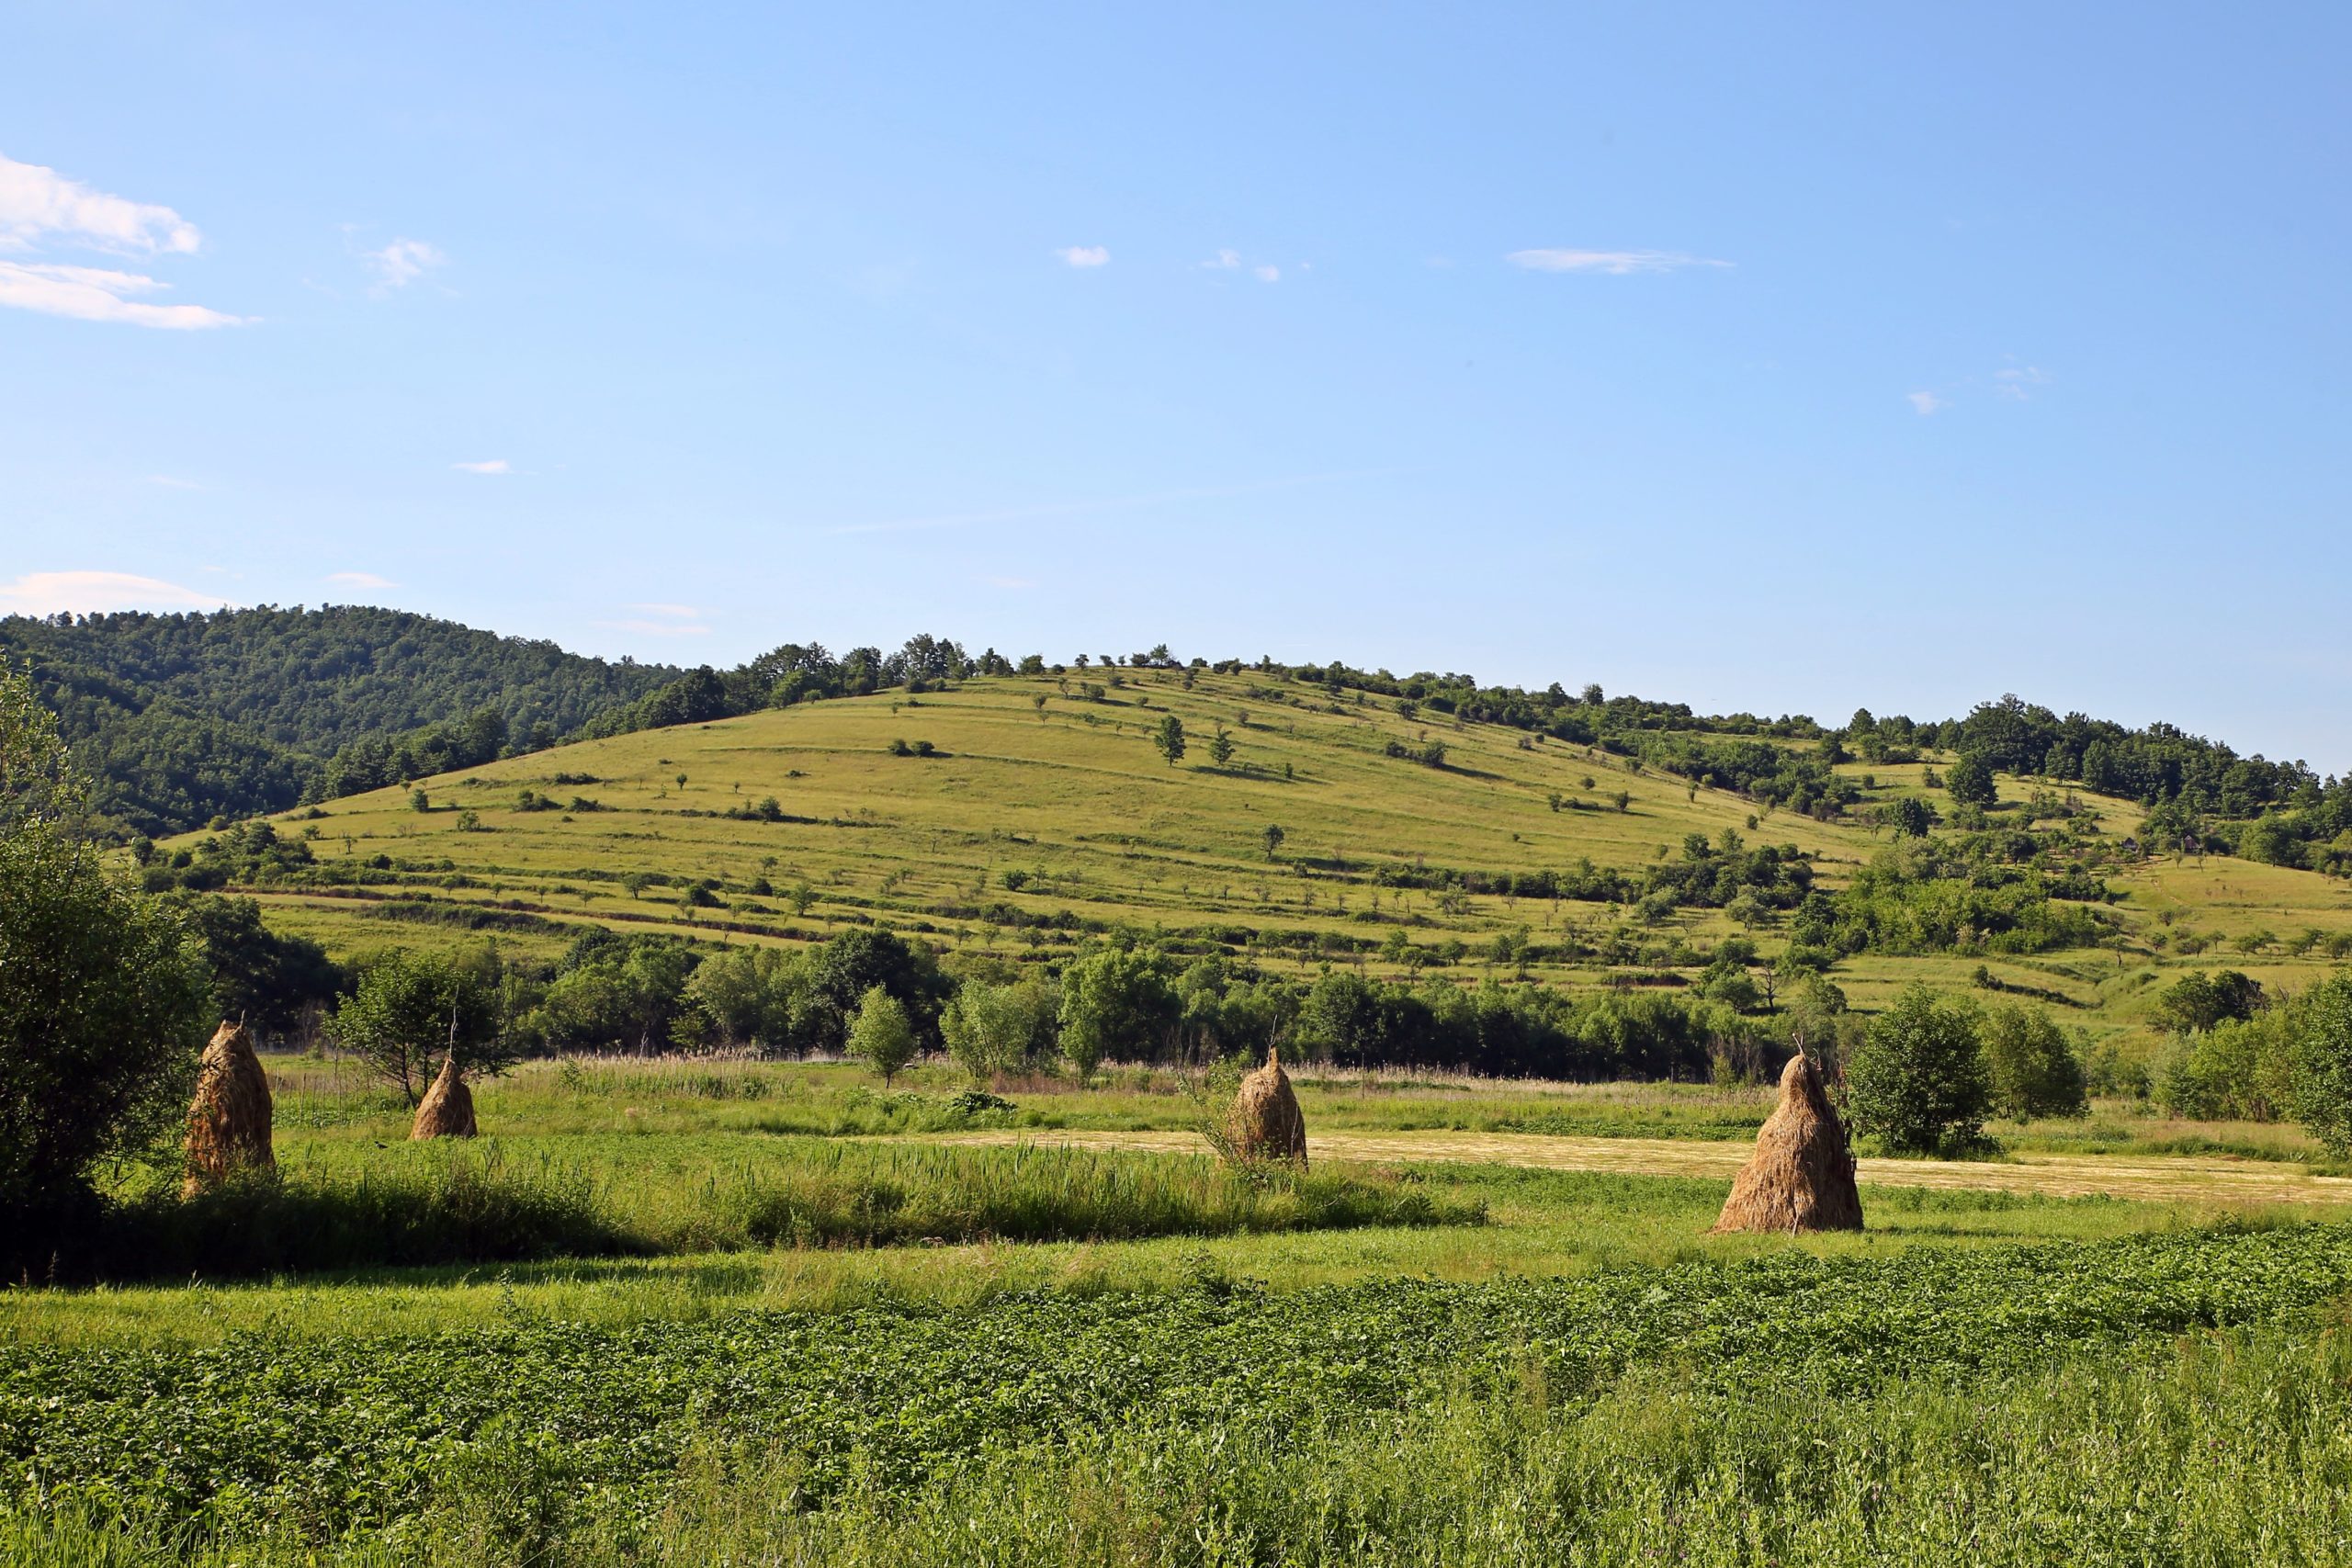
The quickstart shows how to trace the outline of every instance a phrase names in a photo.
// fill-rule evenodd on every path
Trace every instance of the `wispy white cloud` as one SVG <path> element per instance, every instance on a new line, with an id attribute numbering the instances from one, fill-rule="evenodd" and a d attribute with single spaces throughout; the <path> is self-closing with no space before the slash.
<path id="1" fill-rule="evenodd" d="M 132 254 L 192 254 L 201 246 L 200 232 L 169 207 L 134 201 L 92 189 L 45 166 L 19 163 L 0 154 L 0 249 L 24 250 L 43 243 L 59 242 Z"/>
<path id="2" fill-rule="evenodd" d="M 199 231 L 170 208 L 97 192 L 49 168 L 0 157 L 0 253 L 35 253 L 59 246 L 127 255 L 155 256 L 194 254 L 202 244 Z M 0 306 L 73 319 L 183 331 L 240 324 L 244 319 L 200 306 L 159 304 L 141 298 L 170 287 L 145 274 L 41 260 L 0 260 Z"/>
<path id="3" fill-rule="evenodd" d="M 1735 263 L 1675 252 L 1646 250 L 1601 250 L 1569 248 L 1537 248 L 1511 252 L 1504 258 L 1511 265 L 1529 270 L 1555 273 L 1594 273 L 1616 276 L 1679 270 L 1690 267 L 1729 268 Z"/>
<path id="4" fill-rule="evenodd" d="M 1111 258 L 1107 246 L 1097 245 L 1093 246 L 1071 246 L 1059 248 L 1055 253 L 1068 265 L 1074 268 L 1096 268 L 1107 265 Z"/>
<path id="5" fill-rule="evenodd" d="M 1931 416 L 1950 407 L 1950 401 L 1931 390 L 1917 390 L 1905 394 L 1905 398 L 1917 413 L 1922 416 Z"/>
<path id="6" fill-rule="evenodd" d="M 2009 367 L 1995 372 L 1995 389 L 2002 396 L 2018 400 L 2030 400 L 2035 389 L 2046 384 L 2049 378 L 2038 367 Z"/>
<path id="7" fill-rule="evenodd" d="M 67 610 L 78 614 L 132 609 L 215 609 L 228 603 L 221 596 L 203 592 L 155 578 L 107 570 L 68 570 L 28 573 L 0 585 L 0 612 L 43 615 Z"/>
<path id="8" fill-rule="evenodd" d="M 1271 283 L 1278 282 L 1282 276 L 1280 267 L 1272 265 L 1261 265 L 1253 268 L 1254 275 L 1262 282 Z"/>
<path id="9" fill-rule="evenodd" d="M 330 573 L 325 581 L 343 586 L 379 590 L 398 587 L 396 582 L 372 572 L 347 570 Z"/>
<path id="10" fill-rule="evenodd" d="M 245 319 L 195 305 L 162 305 L 128 297 L 153 292 L 170 287 L 148 276 L 113 270 L 61 265 L 0 261 L 0 305 L 79 320 L 125 323 L 162 329 L 198 330 L 242 324 Z"/>
<path id="11" fill-rule="evenodd" d="M 397 237 L 382 248 L 361 252 L 361 259 L 376 277 L 375 291 L 380 294 L 404 288 L 432 269 L 447 265 L 447 255 L 430 243 Z"/>
<path id="12" fill-rule="evenodd" d="M 480 475 L 499 476 L 508 476 L 514 472 L 510 461 L 502 457 L 477 461 L 461 461 L 452 465 L 453 469 Z"/>
<path id="13" fill-rule="evenodd" d="M 663 603 L 639 603 L 628 604 L 628 608 L 650 615 L 687 620 L 699 619 L 704 613 L 700 608 L 684 604 Z"/>
<path id="14" fill-rule="evenodd" d="M 1242 264 L 1242 257 L 1238 252 L 1228 248 L 1221 248 L 1209 259 L 1200 264 L 1203 268 L 1216 270 L 1237 270 Z"/>

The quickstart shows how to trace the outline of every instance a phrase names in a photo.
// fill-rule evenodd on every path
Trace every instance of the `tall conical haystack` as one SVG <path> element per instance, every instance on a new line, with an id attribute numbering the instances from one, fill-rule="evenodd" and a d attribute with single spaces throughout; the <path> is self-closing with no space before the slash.
<path id="1" fill-rule="evenodd" d="M 443 1066 L 421 1102 L 413 1125 L 412 1140 L 421 1140 L 440 1137 L 473 1137 L 478 1132 L 471 1096 L 454 1054 L 445 1056 Z"/>
<path id="2" fill-rule="evenodd" d="M 240 1169 L 275 1170 L 272 1145 L 272 1101 L 266 1077 L 243 1024 L 223 1021 L 209 1043 L 202 1056 L 184 1146 L 187 1168 L 183 1192 L 191 1193 Z"/>
<path id="3" fill-rule="evenodd" d="M 1792 1233 L 1825 1230 L 1860 1230 L 1863 1225 L 1853 1158 L 1843 1124 L 1827 1099 L 1817 1067 L 1801 1053 L 1784 1068 L 1777 1107 L 1760 1129 L 1754 1154 L 1740 1171 L 1713 1231 Z"/>
<path id="4" fill-rule="evenodd" d="M 1307 1156 L 1304 1120 L 1295 1094 L 1279 1062 L 1278 1052 L 1271 1047 L 1265 1066 L 1248 1074 L 1239 1085 L 1234 1110 L 1234 1145 L 1242 1157 L 1293 1160 L 1304 1168 Z"/>

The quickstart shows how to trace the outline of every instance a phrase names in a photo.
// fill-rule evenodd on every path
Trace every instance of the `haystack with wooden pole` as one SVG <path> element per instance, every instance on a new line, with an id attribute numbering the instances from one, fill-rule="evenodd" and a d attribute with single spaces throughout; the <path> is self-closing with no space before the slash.
<path id="1" fill-rule="evenodd" d="M 474 1137 L 478 1131 L 471 1096 L 454 1051 L 446 1055 L 439 1072 L 420 1104 L 413 1124 L 412 1140 L 422 1140 L 443 1137 Z"/>
<path id="2" fill-rule="evenodd" d="M 1238 1088 L 1233 1116 L 1233 1139 L 1236 1151 L 1244 1158 L 1288 1160 L 1304 1167 L 1308 1159 L 1303 1115 L 1290 1082 L 1280 1063 L 1277 1049 L 1270 1048 L 1265 1065 L 1244 1077 Z"/>
<path id="3" fill-rule="evenodd" d="M 1842 1122 L 1828 1099 L 1817 1066 L 1801 1052 L 1782 1071 L 1778 1104 L 1759 1131 L 1756 1149 L 1739 1173 L 1713 1232 L 1782 1233 L 1861 1229 L 1864 1224 L 1855 1177 L 1855 1162 Z"/>
<path id="4" fill-rule="evenodd" d="M 184 1145 L 186 1162 L 185 1194 L 191 1194 L 240 1170 L 275 1170 L 272 1145 L 272 1100 L 266 1077 L 243 1024 L 223 1021 L 202 1055 Z"/>

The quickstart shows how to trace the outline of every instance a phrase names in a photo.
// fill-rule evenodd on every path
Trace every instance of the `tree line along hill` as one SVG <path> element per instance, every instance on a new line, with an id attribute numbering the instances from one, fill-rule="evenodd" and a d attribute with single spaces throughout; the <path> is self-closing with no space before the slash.
<path id="1" fill-rule="evenodd" d="M 1051 673 L 1093 690 L 1125 671 L 1180 668 L 1164 646 L 1141 653 L 1013 660 L 922 634 L 894 651 L 786 643 L 729 671 L 615 662 L 409 613 L 365 606 L 261 607 L 209 614 L 0 616 L 0 659 L 27 667 L 97 787 L 96 812 L 116 837 L 153 836 L 337 798 L 583 739 L 724 718 L 813 701 L 901 690 L 910 694 L 977 677 Z M 1600 750 L 1768 804 L 1835 818 L 1859 803 L 1831 770 L 1849 758 L 1897 766 L 1949 751 L 1962 761 L 1961 795 L 1988 800 L 1992 772 L 2042 778 L 2139 804 L 2151 840 L 2341 874 L 2352 864 L 2352 780 L 2324 778 L 2303 762 L 2270 762 L 2159 722 L 2139 729 L 2002 697 L 1959 719 L 1920 722 L 1859 710 L 1839 727 L 1802 716 L 1697 715 L 1687 705 L 1550 685 L 1541 692 L 1482 684 L 1465 673 L 1418 673 L 1196 658 L 1180 667 L 1317 686 L 1342 698 L 1380 698 L 1405 718 L 1490 725 Z"/>

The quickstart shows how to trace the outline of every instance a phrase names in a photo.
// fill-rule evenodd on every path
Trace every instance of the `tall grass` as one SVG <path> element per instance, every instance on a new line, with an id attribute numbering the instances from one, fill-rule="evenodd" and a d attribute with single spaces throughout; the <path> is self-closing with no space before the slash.
<path id="1" fill-rule="evenodd" d="M 116 1199 L 43 1269 L 54 1280 L 212 1278 L 577 1257 L 729 1251 L 786 1247 L 876 1247 L 920 1242 L 1119 1240 L 1164 1235 L 1213 1236 L 1307 1229 L 1482 1224 L 1486 1205 L 1411 1178 L 1378 1173 L 1233 1173 L 1204 1157 L 1095 1153 L 1046 1147 L 961 1148 L 792 1140 L 717 1157 L 702 1147 L 662 1148 L 669 1165 L 607 1157 L 584 1140 L 576 1157 L 512 1157 L 495 1142 L 476 1148 L 423 1145 L 307 1161 L 277 1177 L 235 1181 L 184 1201 L 162 1184 Z"/>

